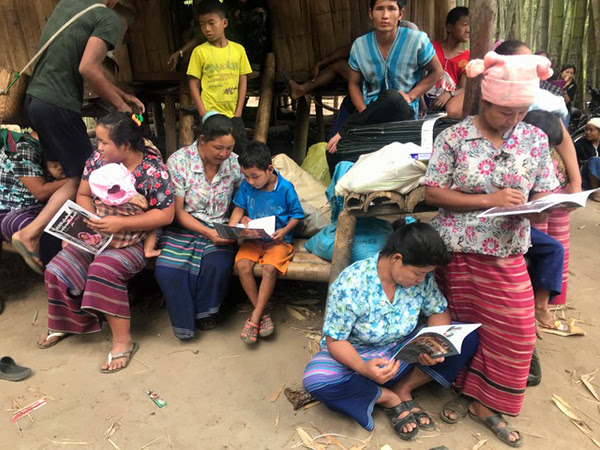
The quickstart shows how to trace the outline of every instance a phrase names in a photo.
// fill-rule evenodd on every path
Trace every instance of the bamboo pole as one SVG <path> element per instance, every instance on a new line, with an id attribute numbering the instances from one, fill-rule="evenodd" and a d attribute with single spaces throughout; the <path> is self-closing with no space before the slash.
<path id="1" fill-rule="evenodd" d="M 495 30 L 496 17 L 498 10 L 497 0 L 471 0 L 469 9 L 469 13 L 471 25 L 470 42 L 470 49 L 471 59 L 482 58 L 490 49 Z M 463 107 L 463 116 L 475 114 L 479 111 L 479 104 L 481 95 L 480 90 L 481 77 L 468 79 L 466 88 L 465 99 Z"/>
<path id="2" fill-rule="evenodd" d="M 550 6 L 550 0 L 540 0 L 538 18 L 539 16 L 539 28 L 538 26 L 539 34 L 539 38 L 537 44 L 537 50 L 548 51 L 549 36 Z"/>
<path id="3" fill-rule="evenodd" d="M 300 165 L 306 156 L 307 149 L 310 114 L 310 109 L 311 99 L 304 96 L 298 99 L 297 103 L 295 127 L 294 128 L 294 143 L 292 159 Z"/>
<path id="4" fill-rule="evenodd" d="M 354 236 L 357 218 L 345 209 L 345 208 L 338 217 L 332 262 L 329 283 L 331 285 L 342 271 L 348 266 L 350 265 L 354 240 Z"/>
<path id="5" fill-rule="evenodd" d="M 266 143 L 267 141 L 273 98 L 273 94 L 275 77 L 275 65 L 276 67 L 275 56 L 273 53 L 268 53 L 266 56 L 262 71 L 263 77 L 261 86 L 260 97 L 255 125 L 254 135 L 254 139 L 261 142 Z"/>
<path id="6" fill-rule="evenodd" d="M 552 0 L 551 7 L 552 7 L 550 24 L 549 29 L 549 38 L 548 51 L 557 68 L 561 63 L 562 41 L 564 20 L 564 0 Z"/>

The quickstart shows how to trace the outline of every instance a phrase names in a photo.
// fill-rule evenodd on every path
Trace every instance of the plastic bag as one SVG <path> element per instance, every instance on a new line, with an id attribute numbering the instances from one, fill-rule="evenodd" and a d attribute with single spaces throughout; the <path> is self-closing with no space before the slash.
<path id="1" fill-rule="evenodd" d="M 326 155 L 326 141 L 312 145 L 308 150 L 307 155 L 302 163 L 301 167 L 306 171 L 326 185 L 329 185 L 331 181 Z"/>
<path id="2" fill-rule="evenodd" d="M 361 156 L 351 169 L 340 179 L 335 188 L 336 195 L 345 195 L 350 192 L 359 193 L 367 193 L 379 191 L 397 191 L 405 195 L 420 185 L 422 179 L 425 174 L 427 166 L 423 162 L 413 159 L 410 154 L 420 153 L 420 147 L 412 143 L 402 144 L 396 142 L 388 145 L 376 152 Z"/>

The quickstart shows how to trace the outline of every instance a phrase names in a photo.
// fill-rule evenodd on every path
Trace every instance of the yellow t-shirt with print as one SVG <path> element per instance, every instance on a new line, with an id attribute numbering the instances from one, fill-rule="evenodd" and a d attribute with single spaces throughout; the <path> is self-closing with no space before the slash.
<path id="1" fill-rule="evenodd" d="M 233 117 L 237 106 L 239 81 L 239 77 L 253 72 L 243 46 L 228 40 L 228 45 L 222 48 L 216 47 L 207 42 L 196 47 L 193 51 L 188 65 L 187 74 L 199 79 L 201 84 L 201 99 L 207 111 L 215 110 L 229 117 Z"/>

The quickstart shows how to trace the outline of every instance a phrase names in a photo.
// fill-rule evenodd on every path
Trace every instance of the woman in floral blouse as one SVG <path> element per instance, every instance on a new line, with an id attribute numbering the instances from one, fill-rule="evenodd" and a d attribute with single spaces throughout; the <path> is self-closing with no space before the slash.
<path id="1" fill-rule="evenodd" d="M 450 256 L 438 233 L 429 225 L 421 223 L 410 223 L 395 231 L 381 252 L 368 259 L 357 262 L 344 270 L 330 288 L 321 345 L 323 349 L 310 360 L 303 375 L 303 383 L 307 391 L 331 409 L 349 415 L 370 432 L 374 427 L 372 413 L 375 403 L 383 407 L 397 435 L 404 440 L 413 439 L 421 429 L 430 430 L 434 428 L 433 421 L 412 396 L 412 390 L 433 380 L 449 389 L 460 369 L 472 356 L 477 346 L 477 334 L 472 334 L 464 340 L 461 354 L 454 357 L 434 359 L 425 354 L 419 355 L 419 364 L 407 364 L 392 357 L 416 333 L 419 314 L 426 316 L 428 326 L 451 324 L 446 299 L 439 290 L 431 272 L 437 267 L 448 263 Z"/>
<path id="2" fill-rule="evenodd" d="M 480 346 L 469 366 L 458 376 L 456 383 L 464 395 L 446 405 L 440 415 L 445 422 L 454 423 L 469 414 L 472 419 L 486 426 L 506 444 L 516 447 L 523 445 L 523 437 L 509 426 L 502 414 L 517 416 L 521 410 L 535 338 L 534 296 L 523 255 L 530 245 L 530 217 L 516 215 L 491 218 L 477 218 L 481 211 L 496 206 L 516 206 L 558 187 L 550 156 L 547 136 L 539 129 L 522 121 L 534 99 L 540 80 L 550 77 L 550 61 L 540 56 L 502 56 L 490 51 L 484 59 L 471 61 L 467 67 L 467 76 L 473 77 L 483 73 L 481 112 L 444 131 L 436 140 L 424 183 L 426 201 L 441 208 L 432 223 L 453 253 L 452 263 L 437 272 L 440 288 L 448 300 L 453 320 L 483 323 L 479 330 Z"/>
<path id="3" fill-rule="evenodd" d="M 194 337 L 197 319 L 199 328 L 204 329 L 215 328 L 214 317 L 227 293 L 230 283 L 235 252 L 232 241 L 219 238 L 213 226 L 215 222 L 224 223 L 235 191 L 243 179 L 236 155 L 232 153 L 235 143 L 231 119 L 215 113 L 206 115 L 202 128 L 202 134 L 196 142 L 179 150 L 169 158 L 167 165 L 173 181 L 177 224 L 165 230 L 160 242 L 161 253 L 156 262 L 155 276 L 165 296 L 174 334 L 178 339 L 187 340 Z"/>

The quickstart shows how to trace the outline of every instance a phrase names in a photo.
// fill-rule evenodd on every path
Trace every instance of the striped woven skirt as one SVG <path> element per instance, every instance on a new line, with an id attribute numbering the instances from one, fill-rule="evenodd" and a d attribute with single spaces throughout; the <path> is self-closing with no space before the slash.
<path id="1" fill-rule="evenodd" d="M 216 314 L 228 292 L 231 280 L 235 251 L 233 246 L 217 246 L 201 234 L 173 226 L 164 230 L 159 245 L 161 252 L 156 262 L 155 277 L 165 297 L 173 331 L 176 337 L 182 340 L 187 340 L 195 337 L 195 320 L 210 317 Z"/>
<path id="2" fill-rule="evenodd" d="M 362 426 L 369 431 L 373 431 L 374 425 L 372 415 L 374 406 L 381 395 L 381 387 L 389 388 L 405 377 L 415 365 L 402 362 L 395 377 L 382 386 L 345 366 L 335 360 L 326 349 L 319 351 L 309 362 L 303 376 L 303 384 L 307 392 L 327 406 L 331 410 L 345 414 L 353 418 Z M 467 336 L 463 342 L 460 355 L 446 358 L 444 362 L 431 366 L 416 365 L 422 371 L 438 383 L 446 388 L 450 388 L 457 375 L 463 367 L 472 357 L 478 346 L 477 332 Z M 416 330 L 402 341 L 379 347 L 369 346 L 356 346 L 355 349 L 364 361 L 376 358 L 391 359 L 404 343 L 411 339 L 418 330 Z"/>
<path id="3" fill-rule="evenodd" d="M 519 415 L 521 409 L 535 340 L 534 295 L 523 256 L 519 255 L 503 258 L 476 254 L 454 253 L 451 263 L 436 272 L 437 283 L 448 301 L 453 320 L 461 322 L 483 323 L 479 330 L 479 347 L 471 362 L 457 377 L 456 384 L 464 394 L 477 400 L 490 409 L 511 416 Z"/>
<path id="4" fill-rule="evenodd" d="M 100 331 L 105 314 L 130 319 L 130 311 L 127 286 L 128 280 L 143 269 L 146 262 L 141 242 L 136 245 L 119 249 L 108 249 L 97 256 L 71 245 L 62 250 L 48 265 L 45 272 L 45 284 L 48 296 L 48 327 L 50 331 L 84 334 Z"/>
<path id="5" fill-rule="evenodd" d="M 537 229 L 549 235 L 561 243 L 564 248 L 564 259 L 562 275 L 562 285 L 561 292 L 552 299 L 551 303 L 557 305 L 566 304 L 568 276 L 570 240 L 570 216 L 568 212 L 559 209 L 551 212 L 547 222 L 539 224 L 531 224 Z"/>

